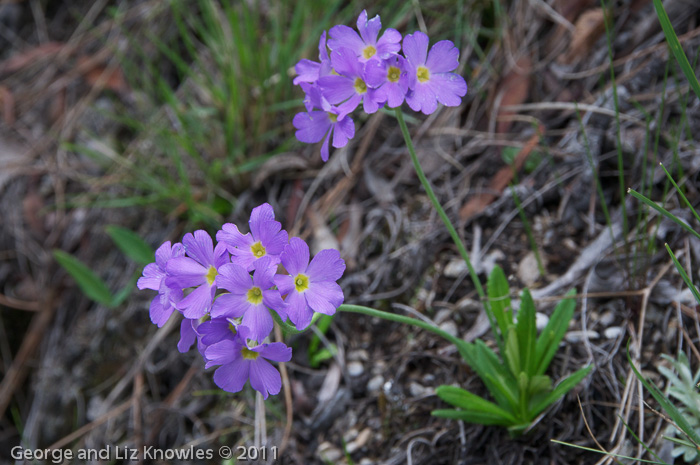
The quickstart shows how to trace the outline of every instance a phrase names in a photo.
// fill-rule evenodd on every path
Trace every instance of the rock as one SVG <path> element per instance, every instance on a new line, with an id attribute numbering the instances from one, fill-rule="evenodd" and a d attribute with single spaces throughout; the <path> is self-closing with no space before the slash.
<path id="1" fill-rule="evenodd" d="M 610 327 L 605 329 L 603 334 L 605 338 L 610 339 L 616 339 L 621 336 L 624 332 L 624 328 L 617 326 L 613 326 L 615 327 Z"/>
<path id="2" fill-rule="evenodd" d="M 599 333 L 595 331 L 589 330 L 586 332 L 576 330 L 578 331 L 571 331 L 566 334 L 565 338 L 568 342 L 575 343 L 581 342 L 584 340 L 584 336 L 591 340 L 599 339 L 600 337 Z"/>
<path id="3" fill-rule="evenodd" d="M 540 273 L 536 257 L 533 251 L 529 251 L 526 255 L 518 264 L 517 275 L 520 281 L 524 283 L 526 287 L 530 287 L 537 282 L 540 276 Z"/>
<path id="4" fill-rule="evenodd" d="M 384 383 L 384 377 L 380 375 L 377 375 L 372 378 L 371 378 L 367 384 L 367 390 L 370 392 L 374 392 L 379 391 Z"/>
<path id="5" fill-rule="evenodd" d="M 358 361 L 352 361 L 347 364 L 347 370 L 349 375 L 353 377 L 361 376 L 364 372 L 364 367 L 362 363 Z"/>
<path id="6" fill-rule="evenodd" d="M 316 455 L 320 460 L 324 462 L 337 463 L 343 456 L 342 451 L 337 448 L 327 441 L 321 443 L 316 450 Z"/>

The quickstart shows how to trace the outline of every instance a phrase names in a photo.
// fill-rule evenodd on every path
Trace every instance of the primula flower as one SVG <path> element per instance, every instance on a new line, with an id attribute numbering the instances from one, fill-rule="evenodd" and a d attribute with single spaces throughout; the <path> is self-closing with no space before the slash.
<path id="1" fill-rule="evenodd" d="M 251 338 L 261 343 L 269 335 L 274 325 L 270 310 L 276 311 L 283 320 L 287 318 L 286 305 L 282 299 L 278 290 L 272 288 L 275 284 L 273 278 L 277 268 L 269 259 L 260 262 L 260 266 L 255 271 L 252 278 L 248 272 L 241 267 L 233 263 L 222 266 L 216 279 L 218 288 L 228 289 L 229 293 L 220 295 L 215 302 L 212 309 L 212 317 L 242 318 L 241 324 L 249 329 Z"/>
<path id="2" fill-rule="evenodd" d="M 421 111 L 425 114 L 432 114 L 437 108 L 437 101 L 447 106 L 457 106 L 461 104 L 461 98 L 467 93 L 467 85 L 463 77 L 451 72 L 459 66 L 459 52 L 452 42 L 445 40 L 437 42 L 428 53 L 429 37 L 421 32 L 415 32 L 414 34 L 408 35 L 403 39 L 403 50 L 408 64 L 409 82 L 410 91 L 406 97 L 406 102 L 415 111 Z"/>
<path id="3" fill-rule="evenodd" d="M 362 101 L 364 111 L 369 114 L 376 112 L 383 102 L 377 98 L 376 91 L 367 85 L 364 74 L 364 65 L 358 59 L 353 51 L 347 48 L 341 48 L 331 52 L 331 62 L 334 70 L 338 73 L 319 78 L 318 83 L 324 97 L 332 104 L 338 104 L 338 109 L 343 116 L 352 112 Z"/>
<path id="4" fill-rule="evenodd" d="M 171 242 L 167 241 L 158 248 L 155 254 L 155 263 L 147 264 L 143 271 L 143 275 L 137 282 L 137 287 L 141 290 L 146 289 L 150 289 L 158 291 L 158 295 L 154 297 L 150 305 L 150 315 L 151 321 L 159 327 L 162 327 L 167 321 L 175 309 L 175 305 L 182 297 L 182 289 L 171 289 L 165 283 L 167 262 L 173 258 L 182 257 L 185 253 L 185 249 L 181 243 L 177 243 L 171 246 Z"/>
<path id="5" fill-rule="evenodd" d="M 289 275 L 277 275 L 274 279 L 280 294 L 286 295 L 287 311 L 289 317 L 299 330 L 305 328 L 310 324 L 314 311 L 332 316 L 338 307 L 344 302 L 344 296 L 342 290 L 336 282 L 342 275 L 345 269 L 345 263 L 340 257 L 340 253 L 334 249 L 328 249 L 320 251 L 309 264 L 310 257 L 308 245 L 301 239 L 296 237 L 291 239 L 281 256 L 281 261 Z"/>
<path id="6" fill-rule="evenodd" d="M 180 332 L 180 339 L 177 346 L 180 353 L 187 353 L 197 339 L 197 329 L 200 321 L 196 319 L 189 319 L 185 318 L 181 321 Z M 198 350 L 203 354 L 204 346 L 201 341 L 198 341 Z"/>
<path id="7" fill-rule="evenodd" d="M 177 308 L 182 311 L 186 319 L 197 319 L 207 314 L 211 307 L 216 291 L 215 281 L 219 268 L 230 260 L 225 247 L 221 242 L 214 248 L 212 239 L 204 230 L 197 230 L 194 234 L 189 233 L 184 236 L 183 241 L 187 256 L 169 259 L 166 267 L 167 275 L 165 284 L 172 289 L 183 289 L 191 287 L 196 287 L 192 292 L 177 303 Z"/>
<path id="8" fill-rule="evenodd" d="M 323 140 L 321 151 L 321 157 L 323 161 L 328 161 L 329 155 L 329 142 L 332 136 L 332 145 L 336 148 L 344 147 L 355 134 L 355 129 L 353 121 L 349 116 L 341 115 L 337 107 L 331 106 L 325 98 L 321 95 L 320 90 L 314 87 L 306 87 L 302 85 L 313 107 L 320 109 L 296 114 L 293 120 L 293 125 L 297 130 L 295 135 L 299 141 L 307 143 L 315 143 Z"/>
<path id="9" fill-rule="evenodd" d="M 279 373 L 268 361 L 286 362 L 291 360 L 292 349 L 280 342 L 258 345 L 253 347 L 247 346 L 247 328 L 242 326 L 235 340 L 224 340 L 210 346 L 205 350 L 206 368 L 218 365 L 222 365 L 214 372 L 214 381 L 219 387 L 228 392 L 240 392 L 249 378 L 252 387 L 263 395 L 266 400 L 269 394 L 277 395 L 281 389 L 281 378 Z"/>
<path id="10" fill-rule="evenodd" d="M 279 257 L 288 241 L 288 233 L 281 229 L 281 224 L 275 220 L 274 211 L 271 205 L 265 203 L 252 210 L 249 222 L 250 232 L 243 235 L 233 223 L 223 224 L 222 230 L 218 231 L 216 237 L 219 242 L 224 244 L 232 256 L 230 261 L 250 271 L 256 268 L 258 261 L 266 257 L 271 258 L 273 265 L 280 262 Z"/>
<path id="11" fill-rule="evenodd" d="M 224 340 L 234 340 L 237 336 L 239 324 L 235 320 L 222 317 L 218 318 L 214 317 L 202 323 L 196 328 L 196 332 L 199 337 L 200 342 L 206 347 Z"/>
<path id="12" fill-rule="evenodd" d="M 298 75 L 293 79 L 293 84 L 297 85 L 303 82 L 310 83 L 315 83 L 319 78 L 330 74 L 332 70 L 331 63 L 326 45 L 326 32 L 324 31 L 321 36 L 318 47 L 319 51 L 319 62 L 315 62 L 307 59 L 300 60 L 295 66 L 295 70 Z"/>
<path id="13" fill-rule="evenodd" d="M 357 22 L 357 28 L 360 34 L 348 26 L 342 25 L 337 25 L 330 29 L 329 34 L 331 38 L 328 42 L 328 45 L 331 50 L 336 50 L 343 47 L 351 49 L 360 60 L 364 62 L 376 57 L 378 58 L 385 59 L 394 54 L 398 53 L 401 48 L 401 34 L 393 28 L 386 29 L 382 37 L 378 39 L 379 32 L 381 29 L 381 21 L 378 15 L 369 20 L 365 9 L 359 16 Z"/>
<path id="14" fill-rule="evenodd" d="M 365 69 L 365 75 L 367 84 L 375 89 L 375 96 L 378 101 L 386 102 L 390 108 L 395 108 L 400 106 L 404 101 L 408 88 L 409 80 L 405 60 L 401 55 L 395 55 L 386 60 L 373 60 L 367 63 Z"/>

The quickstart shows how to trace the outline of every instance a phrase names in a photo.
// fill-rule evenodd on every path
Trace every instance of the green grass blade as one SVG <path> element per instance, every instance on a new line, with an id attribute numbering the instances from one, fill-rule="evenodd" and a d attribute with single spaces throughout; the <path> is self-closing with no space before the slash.
<path id="1" fill-rule="evenodd" d="M 53 249 L 53 255 L 57 262 L 75 279 L 83 293 L 88 297 L 97 302 L 108 307 L 112 307 L 113 298 L 111 293 L 104 281 L 100 278 L 82 262 L 70 254 L 58 249 Z"/>
<path id="2" fill-rule="evenodd" d="M 632 460 L 644 463 L 663 465 L 669 465 L 664 462 L 660 462 L 644 459 L 637 458 L 618 454 L 614 454 L 609 452 L 591 448 L 574 444 L 561 441 L 555 439 L 551 439 L 551 442 L 587 451 L 603 454 L 612 457 Z"/>
<path id="3" fill-rule="evenodd" d="M 111 225 L 106 227 L 107 232 L 111 238 L 124 254 L 136 262 L 142 265 L 148 264 L 154 261 L 155 253 L 149 245 L 143 241 L 139 235 L 130 230 L 117 226 Z"/>
<path id="4" fill-rule="evenodd" d="M 700 303 L 700 294 L 697 289 L 694 285 L 671 249 L 668 244 L 664 244 L 673 261 L 675 266 L 682 278 L 693 294 L 699 305 Z"/>
<path id="5" fill-rule="evenodd" d="M 654 398 L 682 431 L 684 433 L 688 436 L 690 440 L 697 444 L 700 444 L 700 435 L 691 426 L 685 418 L 684 416 L 656 386 L 645 379 L 637 369 L 632 360 L 629 351 L 629 342 L 627 348 L 627 354 L 628 362 L 637 377 L 647 390 L 651 393 Z"/>
<path id="6" fill-rule="evenodd" d="M 659 164 L 664 171 L 667 177 L 674 187 L 686 205 L 691 211 L 697 220 L 700 222 L 700 216 L 697 212 L 693 207 L 684 194 L 683 191 L 677 184 L 663 164 L 664 163 Z"/>
<path id="7" fill-rule="evenodd" d="M 670 49 L 676 59 L 689 82 L 691 87 L 699 99 L 700 97 L 700 84 L 683 50 L 669 18 L 664 8 L 661 0 L 653 0 L 655 9 Z"/>
<path id="8" fill-rule="evenodd" d="M 665 209 L 636 191 L 632 189 L 628 189 L 628 193 L 639 200 L 668 218 L 675 222 L 696 237 L 700 239 L 700 234 L 687 224 L 679 219 L 674 215 Z"/>

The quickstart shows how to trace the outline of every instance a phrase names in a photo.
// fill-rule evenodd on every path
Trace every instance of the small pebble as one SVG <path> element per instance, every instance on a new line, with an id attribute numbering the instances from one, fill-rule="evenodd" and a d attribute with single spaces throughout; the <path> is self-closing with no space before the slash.
<path id="1" fill-rule="evenodd" d="M 409 386 L 409 391 L 411 396 L 416 397 L 423 397 L 435 394 L 434 391 L 431 387 L 426 387 L 416 382 L 411 382 Z"/>
<path id="2" fill-rule="evenodd" d="M 367 390 L 370 392 L 374 392 L 379 391 L 384 383 L 384 377 L 380 375 L 377 375 L 372 378 L 371 378 L 367 384 Z"/>
<path id="3" fill-rule="evenodd" d="M 336 463 L 343 457 L 343 453 L 329 442 L 325 441 L 319 445 L 316 451 L 316 456 L 323 461 L 326 462 Z"/>
<path id="4" fill-rule="evenodd" d="M 604 330 L 604 334 L 605 338 L 610 339 L 615 339 L 619 337 L 624 332 L 623 328 L 618 326 L 613 326 L 615 327 L 609 327 Z"/>
<path id="5" fill-rule="evenodd" d="M 441 329 L 452 336 L 457 336 L 458 331 L 457 327 L 455 323 L 451 321 L 447 321 L 447 322 L 440 324 L 439 327 Z"/>
<path id="6" fill-rule="evenodd" d="M 594 340 L 599 338 L 600 336 L 598 332 L 590 330 L 586 332 L 577 330 L 575 331 L 571 331 L 566 334 L 565 339 L 569 342 L 575 343 L 583 341 L 585 335 L 590 340 Z"/>
<path id="7" fill-rule="evenodd" d="M 537 312 L 536 315 L 536 327 L 538 331 L 542 331 L 545 328 L 549 321 L 549 317 L 543 313 Z"/>
<path id="8" fill-rule="evenodd" d="M 346 451 L 351 454 L 358 450 L 366 445 L 370 438 L 372 433 L 370 428 L 366 428 L 361 432 L 359 433 L 354 441 L 347 443 L 346 447 Z"/>
<path id="9" fill-rule="evenodd" d="M 347 369 L 348 373 L 350 376 L 355 377 L 359 376 L 364 373 L 364 368 L 362 363 L 358 361 L 353 361 L 347 364 Z"/>

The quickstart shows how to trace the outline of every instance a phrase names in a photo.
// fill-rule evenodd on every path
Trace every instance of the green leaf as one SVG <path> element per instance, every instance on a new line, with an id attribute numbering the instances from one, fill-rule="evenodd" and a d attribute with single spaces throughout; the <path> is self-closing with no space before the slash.
<path id="1" fill-rule="evenodd" d="M 700 99 L 700 84 L 683 50 L 669 18 L 664 8 L 661 0 L 653 0 L 655 9 L 670 49 L 680 66 L 696 96 Z"/>
<path id="2" fill-rule="evenodd" d="M 574 387 L 591 371 L 592 367 L 591 364 L 573 373 L 568 377 L 563 380 L 543 399 L 538 402 L 534 402 L 530 407 L 529 413 L 533 417 L 537 415 L 542 411 L 561 397 Z"/>
<path id="3" fill-rule="evenodd" d="M 332 358 L 337 352 L 337 347 L 332 343 L 329 348 L 323 348 L 317 351 L 312 355 L 309 356 L 309 363 L 312 368 L 318 368 L 321 362 Z"/>
<path id="4" fill-rule="evenodd" d="M 96 275 L 82 262 L 73 256 L 59 249 L 53 249 L 53 255 L 57 262 L 75 279 L 83 293 L 88 297 L 97 302 L 108 307 L 112 307 L 113 300 L 111 292 L 103 280 Z"/>
<path id="5" fill-rule="evenodd" d="M 456 407 L 458 407 L 466 411 L 487 413 L 507 419 L 511 422 L 516 422 L 515 418 L 512 414 L 495 404 L 481 397 L 461 388 L 453 386 L 443 385 L 436 388 L 436 394 L 444 401 Z"/>
<path id="6" fill-rule="evenodd" d="M 557 305 L 549 321 L 537 341 L 535 350 L 536 366 L 535 375 L 543 375 L 546 371 L 559 346 L 559 344 L 565 335 L 570 321 L 573 316 L 575 305 L 576 303 L 574 299 L 563 299 Z M 571 290 L 565 295 L 569 296 L 575 294 L 575 290 Z"/>
<path id="7" fill-rule="evenodd" d="M 496 266 L 490 274 L 487 283 L 487 289 L 492 317 L 496 322 L 501 333 L 496 335 L 496 328 L 492 327 L 494 334 L 497 338 L 505 338 L 508 332 L 508 328 L 513 326 L 513 322 L 511 304 L 509 293 L 510 292 L 506 276 L 501 268 Z"/>
<path id="8" fill-rule="evenodd" d="M 539 394 L 543 392 L 549 392 L 552 388 L 552 382 L 550 377 L 545 375 L 537 375 L 529 378 L 529 395 L 532 396 Z"/>
<path id="9" fill-rule="evenodd" d="M 513 376 L 517 377 L 521 371 L 521 360 L 520 356 L 521 352 L 518 341 L 518 335 L 515 328 L 511 327 L 507 332 L 505 339 L 504 357 L 509 368 Z"/>
<path id="10" fill-rule="evenodd" d="M 671 418 L 687 437 L 696 444 L 700 444 L 700 436 L 688 422 L 685 417 L 655 385 L 647 381 L 636 368 L 629 353 L 629 344 L 628 342 L 627 353 L 628 362 L 637 377 L 644 386 L 652 395 L 656 401 L 660 404 L 663 409 Z"/>
<path id="11" fill-rule="evenodd" d="M 124 254 L 136 262 L 142 265 L 146 265 L 154 261 L 155 253 L 153 249 L 148 244 L 143 241 L 139 235 L 130 230 L 117 226 L 111 225 L 106 227 L 106 231 L 115 243 Z"/>
<path id="12" fill-rule="evenodd" d="M 431 411 L 431 415 L 436 417 L 450 419 L 459 420 L 471 423 L 486 425 L 507 426 L 510 424 L 510 420 L 497 415 L 483 412 L 478 412 L 461 410 L 443 409 Z"/>
<path id="13" fill-rule="evenodd" d="M 700 239 L 700 234 L 696 231 L 690 226 L 665 209 L 636 191 L 632 189 L 628 189 L 628 193 L 639 200 L 668 218 L 675 222 L 684 229 L 688 232 L 692 234 L 696 237 Z"/>
<path id="14" fill-rule="evenodd" d="M 516 328 L 520 352 L 521 366 L 527 375 L 531 376 L 536 374 L 536 347 L 537 333 L 536 326 L 535 305 L 528 289 L 523 289 L 521 296 L 521 304 L 518 312 Z"/>

